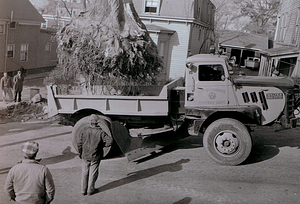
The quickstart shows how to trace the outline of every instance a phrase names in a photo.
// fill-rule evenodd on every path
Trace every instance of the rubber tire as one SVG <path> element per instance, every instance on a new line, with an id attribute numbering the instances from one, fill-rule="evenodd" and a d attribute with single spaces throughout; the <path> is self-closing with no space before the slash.
<path id="1" fill-rule="evenodd" d="M 250 134 L 246 126 L 242 123 L 237 120 L 229 118 L 224 118 L 215 121 L 209 125 L 204 134 L 203 139 L 203 144 L 207 152 L 211 159 L 220 164 L 225 165 L 232 166 L 240 164 L 247 159 L 251 151 L 252 147 L 252 139 Z M 221 132 L 227 130 L 234 134 L 238 140 L 239 144 L 239 147 L 235 153 L 229 155 L 223 154 L 216 149 L 214 142 L 217 135 Z"/>
<path id="2" fill-rule="evenodd" d="M 73 128 L 72 133 L 72 143 L 76 151 L 78 152 L 77 144 L 78 144 L 80 136 L 80 133 L 82 129 L 88 126 L 90 126 L 90 121 L 89 117 L 91 116 L 88 116 L 84 117 L 77 122 Z M 101 115 L 97 115 L 100 119 L 98 125 L 102 128 L 100 129 L 104 130 L 111 138 L 112 136 L 109 126 L 110 128 L 110 125 L 108 121 L 104 119 L 103 119 Z M 104 151 L 103 156 L 104 157 L 110 152 L 111 148 L 111 146 L 109 147 L 104 147 Z"/>

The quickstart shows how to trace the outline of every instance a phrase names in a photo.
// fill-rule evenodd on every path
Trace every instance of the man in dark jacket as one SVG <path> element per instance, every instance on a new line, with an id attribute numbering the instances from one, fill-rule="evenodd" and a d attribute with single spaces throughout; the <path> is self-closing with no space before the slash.
<path id="1" fill-rule="evenodd" d="M 99 167 L 100 162 L 103 156 L 103 147 L 112 145 L 112 137 L 108 136 L 106 132 L 102 130 L 98 124 L 99 117 L 94 114 L 90 116 L 90 126 L 86 127 L 81 131 L 80 135 L 80 139 L 77 145 L 78 149 L 79 156 L 82 160 L 82 168 L 81 189 L 81 193 L 84 195 L 89 194 L 87 195 L 92 195 L 95 191 L 95 183 L 98 177 Z"/>
<path id="2" fill-rule="evenodd" d="M 23 85 L 24 77 L 21 72 L 22 71 L 18 71 L 17 75 L 15 75 L 13 79 L 14 87 L 13 86 L 15 94 L 14 101 L 15 102 L 17 102 L 17 96 L 18 98 L 18 102 L 22 101 L 21 100 L 21 93 L 23 90 Z"/>

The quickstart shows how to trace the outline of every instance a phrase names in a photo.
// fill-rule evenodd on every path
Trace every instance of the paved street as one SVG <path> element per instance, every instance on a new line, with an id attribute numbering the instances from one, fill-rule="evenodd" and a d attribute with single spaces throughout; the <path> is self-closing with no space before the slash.
<path id="1" fill-rule="evenodd" d="M 299 203 L 300 195 L 299 159 L 300 153 L 300 128 L 275 133 L 273 128 L 263 129 L 259 128 L 253 132 L 254 150 L 245 164 L 233 167 L 223 166 L 213 163 L 208 157 L 202 145 L 202 137 L 191 136 L 165 149 L 161 152 L 148 158 L 140 160 L 138 164 L 128 163 L 126 158 L 122 156 L 103 160 L 100 166 L 100 176 L 96 184 L 99 192 L 91 196 L 81 196 L 80 191 L 80 178 L 81 170 L 80 161 L 71 143 L 71 135 L 72 127 L 46 123 L 10 123 L 0 125 L 0 181 L 3 185 L 10 168 L 23 157 L 20 150 L 22 143 L 28 140 L 35 140 L 41 145 L 37 158 L 42 158 L 42 163 L 48 166 L 53 175 L 56 186 L 56 195 L 53 204 L 85 203 L 89 204 L 104 203 L 126 203 L 130 204 L 143 203 L 156 203 L 160 204 L 173 203 L 187 204 L 192 203 L 196 204 L 203 203 L 279 203 Z M 12 203 L 5 197 L 2 186 L 0 191 L 1 203 L 8 204 Z"/>

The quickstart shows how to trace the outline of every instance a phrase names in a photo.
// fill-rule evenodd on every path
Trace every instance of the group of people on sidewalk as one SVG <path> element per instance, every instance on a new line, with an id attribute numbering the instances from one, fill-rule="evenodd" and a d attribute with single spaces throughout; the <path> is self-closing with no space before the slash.
<path id="1" fill-rule="evenodd" d="M 20 102 L 21 100 L 21 94 L 23 89 L 23 85 L 24 77 L 21 70 L 17 72 L 17 73 L 13 78 L 12 80 L 10 76 L 8 76 L 7 72 L 4 72 L 3 76 L 0 81 L 0 86 L 1 86 L 3 102 L 5 103 L 12 102 L 10 101 L 14 100 L 14 102 Z M 12 90 L 13 88 L 14 94 L 14 99 L 13 97 Z"/>
<path id="2" fill-rule="evenodd" d="M 24 157 L 24 159 L 11 168 L 6 179 L 4 190 L 10 199 L 19 203 L 38 204 L 50 203 L 54 199 L 55 189 L 53 178 L 48 168 L 40 163 L 36 158 L 37 153 L 39 149 L 39 144 L 35 142 L 29 141 L 22 146 L 22 150 Z M 82 159 L 81 193 L 84 195 L 91 195 L 95 193 L 95 183 L 98 177 L 99 171 L 99 166 L 100 162 L 103 157 L 103 149 L 112 145 L 113 140 L 99 125 L 99 116 L 92 114 L 89 119 L 90 124 L 82 129 L 79 135 L 79 139 L 77 143 L 77 147 L 80 159 Z"/>

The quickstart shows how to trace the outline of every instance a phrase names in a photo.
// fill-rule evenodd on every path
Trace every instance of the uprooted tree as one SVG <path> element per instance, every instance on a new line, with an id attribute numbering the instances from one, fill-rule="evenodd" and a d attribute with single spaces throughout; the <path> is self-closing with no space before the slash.
<path id="1" fill-rule="evenodd" d="M 58 65 L 48 78 L 48 83 L 64 83 L 64 78 L 68 79 L 75 78 L 79 75 L 85 79 L 86 87 L 89 91 L 95 85 L 103 85 L 117 89 L 123 86 L 128 87 L 157 83 L 158 75 L 162 68 L 162 62 L 157 51 L 157 47 L 149 35 L 145 26 L 139 18 L 131 0 L 96 0 L 88 11 L 79 16 L 57 33 L 58 45 L 57 53 L 60 60 Z"/>

